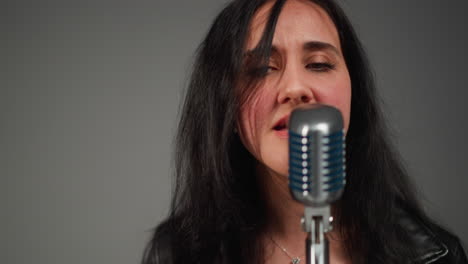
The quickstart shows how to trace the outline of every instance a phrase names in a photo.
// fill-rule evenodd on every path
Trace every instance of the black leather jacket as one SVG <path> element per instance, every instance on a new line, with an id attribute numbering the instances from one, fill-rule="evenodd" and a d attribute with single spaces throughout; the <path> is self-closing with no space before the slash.
<path id="1" fill-rule="evenodd" d="M 458 238 L 443 229 L 436 227 L 430 229 L 417 223 L 406 217 L 402 216 L 401 218 L 402 224 L 406 227 L 409 234 L 413 234 L 412 237 L 419 247 L 418 250 L 418 257 L 411 263 L 422 264 L 468 264 L 468 261 L 463 248 Z M 152 249 L 145 254 L 147 254 L 145 263 L 158 264 L 173 264 L 170 247 L 170 234 L 166 232 L 162 232 L 155 236 L 153 239 Z"/>
<path id="2" fill-rule="evenodd" d="M 468 261 L 463 248 L 458 238 L 444 230 L 437 227 L 430 229 L 424 226 L 419 225 L 408 219 L 402 219 L 402 221 L 408 223 L 405 225 L 408 229 L 409 234 L 412 234 L 412 238 L 416 241 L 419 246 L 418 253 L 419 257 L 413 263 L 430 264 L 428 263 L 437 264 L 468 264 Z"/>

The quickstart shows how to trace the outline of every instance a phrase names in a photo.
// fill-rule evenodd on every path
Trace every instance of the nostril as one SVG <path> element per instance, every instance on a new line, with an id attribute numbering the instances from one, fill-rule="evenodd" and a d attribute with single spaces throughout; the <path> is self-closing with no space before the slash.
<path id="1" fill-rule="evenodd" d="M 312 92 L 309 88 L 295 87 L 288 87 L 290 88 L 286 88 L 282 89 L 278 95 L 277 102 L 281 104 L 292 103 L 296 104 L 301 103 L 309 103 L 314 100 L 314 96 Z"/>

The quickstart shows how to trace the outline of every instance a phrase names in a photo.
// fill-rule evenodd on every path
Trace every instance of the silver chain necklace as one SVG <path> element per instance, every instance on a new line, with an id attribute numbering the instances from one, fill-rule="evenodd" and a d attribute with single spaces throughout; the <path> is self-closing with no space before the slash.
<path id="1" fill-rule="evenodd" d="M 294 264 L 300 264 L 301 260 L 300 256 L 293 257 L 285 248 L 281 246 L 271 237 L 270 236 L 270 240 L 279 248 L 290 258 L 291 258 L 291 263 Z"/>

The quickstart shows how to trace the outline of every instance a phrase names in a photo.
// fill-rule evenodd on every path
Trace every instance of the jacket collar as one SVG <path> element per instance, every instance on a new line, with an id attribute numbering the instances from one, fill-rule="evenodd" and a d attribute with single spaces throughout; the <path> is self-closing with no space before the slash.
<path id="1" fill-rule="evenodd" d="M 416 263 L 422 263 L 427 264 L 432 263 L 443 257 L 448 254 L 449 251 L 447 247 L 437 236 L 430 228 L 416 220 L 412 218 L 406 213 L 402 212 L 400 219 L 400 223 L 403 228 L 409 233 L 407 234 L 412 234 L 412 238 L 416 245 L 418 245 L 417 252 L 417 256 Z"/>

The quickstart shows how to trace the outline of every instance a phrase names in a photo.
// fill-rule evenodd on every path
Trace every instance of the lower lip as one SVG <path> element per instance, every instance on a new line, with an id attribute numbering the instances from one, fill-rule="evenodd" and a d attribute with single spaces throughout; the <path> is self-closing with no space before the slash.
<path id="1" fill-rule="evenodd" d="M 275 130 L 275 134 L 281 138 L 283 138 L 287 139 L 288 137 L 288 131 L 287 129 L 283 129 L 281 130 Z"/>

